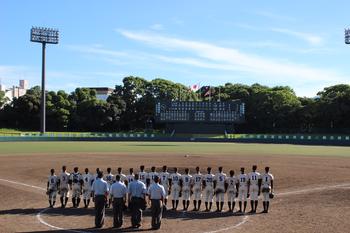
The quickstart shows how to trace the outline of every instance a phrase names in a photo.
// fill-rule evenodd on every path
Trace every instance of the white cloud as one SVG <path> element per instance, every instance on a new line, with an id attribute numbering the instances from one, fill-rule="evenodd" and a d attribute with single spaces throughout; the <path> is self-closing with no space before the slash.
<path id="1" fill-rule="evenodd" d="M 122 77 L 126 77 L 127 73 L 118 71 L 114 72 L 110 71 L 85 71 L 81 72 L 75 71 L 66 71 L 48 70 L 46 74 L 47 81 L 46 82 L 46 89 L 55 91 L 60 90 L 71 91 L 78 87 L 99 86 L 105 86 L 112 87 L 121 81 Z M 40 67 L 35 68 L 26 66 L 8 66 L 0 65 L 0 72 L 1 84 L 5 85 L 6 88 L 19 85 L 19 80 L 24 79 L 29 81 L 29 86 L 31 87 L 41 85 L 41 72 Z M 110 54 L 117 54 L 115 53 L 107 53 Z"/>
<path id="2" fill-rule="evenodd" d="M 41 76 L 38 70 L 39 69 L 35 69 L 32 67 L 16 65 L 9 66 L 7 65 L 0 65 L 0 74 L 1 84 L 6 86 L 8 88 L 14 86 L 18 86 L 19 84 L 19 80 L 24 79 L 29 81 L 29 85 L 33 86 L 39 84 Z"/>
<path id="3" fill-rule="evenodd" d="M 81 53 L 85 53 L 96 59 L 101 59 L 117 66 L 129 65 L 136 66 L 142 69 L 151 67 L 158 72 L 162 72 L 165 77 L 173 72 L 178 72 L 178 67 L 164 65 L 164 63 L 176 65 L 180 65 L 181 70 L 188 68 L 190 72 L 198 74 L 191 76 L 200 79 L 201 75 L 206 74 L 205 78 L 207 82 L 216 82 L 207 78 L 208 74 L 217 73 L 213 77 L 216 81 L 223 82 L 242 82 L 247 84 L 257 82 L 267 85 L 289 85 L 295 88 L 296 92 L 301 95 L 314 96 L 320 86 L 324 86 L 346 81 L 347 80 L 343 75 L 331 70 L 316 68 L 296 63 L 289 62 L 284 58 L 274 59 L 241 52 L 240 50 L 229 47 L 224 47 L 204 42 L 184 39 L 147 32 L 138 32 L 126 30 L 117 30 L 121 35 L 132 40 L 142 42 L 165 51 L 157 53 L 155 49 L 151 53 L 140 51 L 120 51 L 108 49 L 101 47 L 96 48 L 92 46 L 70 46 L 70 48 Z M 269 41 L 258 46 L 273 46 Z M 135 73 L 135 70 L 130 70 L 129 73 Z M 194 70 L 191 68 L 201 68 Z M 213 70 L 208 73 L 208 69 Z"/>
<path id="4" fill-rule="evenodd" d="M 203 59 L 223 65 L 228 66 L 237 67 L 241 70 L 249 72 L 282 76 L 290 76 L 304 78 L 310 80 L 326 80 L 333 79 L 340 76 L 329 71 L 317 69 L 298 64 L 289 63 L 285 63 L 263 57 L 255 56 L 257 55 L 243 53 L 236 49 L 223 47 L 208 43 L 198 41 L 179 39 L 179 38 L 163 36 L 155 34 L 142 32 L 136 32 L 124 30 L 118 30 L 122 35 L 130 39 L 143 42 L 153 46 L 169 50 L 180 50 L 194 53 L 197 56 Z"/>
<path id="5" fill-rule="evenodd" d="M 164 26 L 161 24 L 156 23 L 156 24 L 151 25 L 150 28 L 153 30 L 159 31 L 164 29 Z"/>
<path id="6" fill-rule="evenodd" d="M 87 45 L 66 45 L 66 48 L 79 52 L 89 54 L 97 54 L 113 56 L 127 56 L 129 55 L 125 52 L 109 50 L 105 49 L 101 46 Z"/>
<path id="7" fill-rule="evenodd" d="M 290 21 L 292 22 L 297 21 L 296 18 L 291 17 L 289 16 L 278 14 L 268 11 L 260 10 L 262 11 L 258 11 L 254 13 L 257 15 L 262 16 L 269 19 L 273 20 L 284 21 Z"/>
<path id="8" fill-rule="evenodd" d="M 321 45 L 323 42 L 323 38 L 319 36 L 309 33 L 300 32 L 298 31 L 294 31 L 289 29 L 283 28 L 271 28 L 270 30 L 274 32 L 277 32 L 292 36 L 305 41 L 312 45 Z"/>
<path id="9" fill-rule="evenodd" d="M 183 25 L 184 23 L 184 21 L 176 17 L 172 17 L 174 18 L 171 18 L 171 20 L 174 24 L 179 25 Z"/>
<path id="10" fill-rule="evenodd" d="M 181 38 L 167 36 L 146 32 L 138 32 L 126 30 L 117 30 L 120 34 L 129 39 L 145 43 L 153 47 L 157 47 L 166 51 L 173 51 L 191 53 L 192 55 L 188 57 L 176 57 L 171 54 L 167 56 L 152 55 L 158 59 L 169 63 L 182 64 L 210 69 L 237 71 L 252 75 L 261 79 L 263 83 L 269 82 L 278 85 L 303 86 L 303 83 L 308 86 L 315 92 L 310 83 L 319 84 L 346 82 L 347 78 L 343 75 L 331 70 L 312 67 L 302 64 L 287 62 L 283 59 L 274 59 L 241 52 L 237 49 L 218 46 L 214 44 L 199 41 L 180 39 Z"/>
<path id="11" fill-rule="evenodd" d="M 312 33 L 308 33 L 294 30 L 286 28 L 271 28 L 259 27 L 243 23 L 237 23 L 236 26 L 240 28 L 253 31 L 257 31 L 264 32 L 269 31 L 284 34 L 290 36 L 292 36 L 298 39 L 305 41 L 311 45 L 315 46 L 319 46 L 323 44 L 324 42 L 324 38 L 318 35 Z"/>

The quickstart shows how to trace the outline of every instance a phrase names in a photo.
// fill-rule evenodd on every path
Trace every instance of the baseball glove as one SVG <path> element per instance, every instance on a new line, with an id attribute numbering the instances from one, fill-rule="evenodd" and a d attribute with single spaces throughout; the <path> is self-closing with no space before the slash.
<path id="1" fill-rule="evenodd" d="M 46 193 L 46 195 L 50 195 L 51 191 L 52 190 L 47 190 Z"/>
<path id="2" fill-rule="evenodd" d="M 273 199 L 274 197 L 274 193 L 270 193 L 269 196 L 270 199 Z"/>

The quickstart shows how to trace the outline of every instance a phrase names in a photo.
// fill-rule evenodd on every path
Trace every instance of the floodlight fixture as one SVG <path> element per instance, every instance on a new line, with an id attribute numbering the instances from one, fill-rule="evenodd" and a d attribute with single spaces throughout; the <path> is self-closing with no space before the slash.
<path id="1" fill-rule="evenodd" d="M 45 43 L 52 44 L 58 44 L 59 40 L 59 32 L 57 29 L 38 27 L 32 27 L 31 32 L 31 42 Z"/>
<path id="2" fill-rule="evenodd" d="M 46 100 L 45 79 L 45 58 L 46 44 L 58 44 L 59 40 L 59 31 L 56 29 L 41 27 L 32 27 L 31 30 L 30 41 L 33 42 L 41 43 L 42 45 L 42 75 L 41 96 L 41 102 L 40 127 L 40 131 L 42 135 L 46 132 Z"/>
<path id="3" fill-rule="evenodd" d="M 345 31 L 345 44 L 350 44 L 350 29 L 348 28 L 346 28 Z"/>

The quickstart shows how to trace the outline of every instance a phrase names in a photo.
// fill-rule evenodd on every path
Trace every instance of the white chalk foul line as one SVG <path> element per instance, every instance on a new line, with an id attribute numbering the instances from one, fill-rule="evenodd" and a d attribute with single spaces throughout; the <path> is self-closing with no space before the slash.
<path id="1" fill-rule="evenodd" d="M 70 229 L 66 229 L 52 225 L 48 223 L 41 218 L 41 214 L 45 213 L 45 212 L 50 209 L 48 208 L 44 208 L 46 209 L 41 210 L 36 216 L 38 220 L 41 224 L 45 225 L 50 228 L 57 230 L 72 232 L 79 233 L 89 233 L 91 232 L 83 231 L 76 230 Z"/>
<path id="2" fill-rule="evenodd" d="M 342 184 L 332 185 L 328 186 L 318 187 L 304 189 L 292 191 L 284 192 L 276 194 L 276 196 L 284 196 L 301 194 L 311 192 L 327 190 L 332 189 L 348 187 L 350 186 L 350 183 L 344 183 Z M 242 220 L 242 221 L 235 225 L 225 228 L 219 229 L 214 231 L 202 232 L 205 233 L 216 233 L 231 230 L 233 230 L 239 227 L 248 221 L 249 216 L 245 216 Z"/>
<path id="3" fill-rule="evenodd" d="M 216 233 L 226 231 L 235 229 L 239 227 L 244 224 L 244 223 L 248 221 L 248 217 L 247 215 L 245 216 L 244 217 L 241 222 L 240 222 L 235 225 L 229 227 L 223 228 L 217 230 L 205 232 L 202 233 Z"/>
<path id="4" fill-rule="evenodd" d="M 14 184 L 16 184 L 32 188 L 40 190 L 44 190 L 44 191 L 47 189 L 40 187 L 31 185 L 19 182 L 9 180 L 3 179 L 0 178 L 0 181 L 6 182 Z"/>
<path id="5" fill-rule="evenodd" d="M 52 225 L 48 223 L 42 219 L 41 215 L 46 212 L 50 208 L 46 208 L 42 210 L 36 215 L 36 216 L 39 222 L 44 225 L 50 228 L 57 230 L 72 232 L 81 233 L 90 233 L 88 232 L 76 230 L 72 230 L 66 229 Z M 219 229 L 214 231 L 206 232 L 202 232 L 205 233 L 216 233 L 224 231 L 231 230 L 237 228 L 242 225 L 248 220 L 248 216 L 244 216 L 244 217 L 241 222 L 240 222 L 237 224 L 236 225 L 225 228 Z M 41 187 L 30 185 L 20 182 L 13 181 L 0 178 L 0 181 L 2 181 L 23 186 L 32 188 L 40 190 L 46 190 L 46 189 Z"/>
<path id="6" fill-rule="evenodd" d="M 276 196 L 285 196 L 293 194 L 301 194 L 311 192 L 313 192 L 327 190 L 339 188 L 343 188 L 348 187 L 350 186 L 350 183 L 345 183 L 341 184 L 327 186 L 317 187 L 304 189 L 292 191 L 289 191 L 276 194 Z"/>
<path id="7" fill-rule="evenodd" d="M 345 183 L 341 184 L 327 186 L 310 188 L 306 189 L 291 191 L 279 193 L 275 196 L 285 196 L 295 194 L 301 194 L 311 192 L 326 190 L 332 189 L 349 187 L 350 183 Z M 36 215 L 36 216 L 39 222 L 44 225 L 53 229 L 71 232 L 82 233 L 90 233 L 90 232 L 66 229 L 55 226 L 52 225 L 46 222 L 41 218 L 41 214 L 45 213 L 50 208 L 46 208 L 42 210 Z M 241 222 L 240 222 L 235 225 L 213 231 L 203 232 L 204 233 L 216 233 L 231 230 L 233 230 L 239 227 L 248 221 L 249 216 L 244 216 L 244 217 Z M 16 184 L 36 189 L 41 190 L 47 190 L 44 188 L 27 184 L 19 182 L 3 179 L 0 178 L 0 181 Z"/>
<path id="8" fill-rule="evenodd" d="M 44 213 L 49 210 L 49 208 L 45 208 L 36 214 L 36 217 L 39 222 L 44 225 L 50 228 L 57 230 L 72 232 L 81 233 L 88 233 L 90 232 L 75 230 L 69 230 L 52 225 L 43 220 L 41 216 Z M 31 188 L 44 191 L 47 189 L 41 187 L 27 184 L 21 182 L 13 181 L 5 179 L 1 179 L 0 177 L 0 181 L 7 182 L 13 184 L 20 185 Z"/>

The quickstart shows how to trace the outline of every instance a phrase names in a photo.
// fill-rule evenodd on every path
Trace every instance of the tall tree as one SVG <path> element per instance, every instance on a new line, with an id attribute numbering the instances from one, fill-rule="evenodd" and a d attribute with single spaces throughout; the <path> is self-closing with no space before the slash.
<path id="1" fill-rule="evenodd" d="M 8 99 L 5 95 L 5 92 L 4 91 L 0 91 L 0 109 L 4 106 L 7 101 L 8 103 Z"/>
<path id="2" fill-rule="evenodd" d="M 324 90 L 318 93 L 319 98 L 318 101 L 318 107 L 317 122 L 320 127 L 328 129 L 332 131 L 336 130 L 338 132 L 342 131 L 343 132 L 346 130 L 350 131 L 350 85 L 344 84 L 339 84 L 341 85 L 336 85 L 324 88 Z"/>
<path id="3" fill-rule="evenodd" d="M 63 91 L 62 90 L 57 92 L 57 93 L 52 91 L 47 93 L 47 104 L 46 102 L 47 108 L 47 129 L 50 130 L 57 130 L 64 131 L 68 129 L 68 127 L 70 115 L 73 109 L 72 108 L 72 103 L 69 99 L 69 95 Z"/>
<path id="4" fill-rule="evenodd" d="M 2 121 L 5 127 L 9 127 L 25 129 L 32 130 L 38 130 L 40 125 L 40 100 L 41 92 L 40 87 L 36 86 L 28 90 L 26 94 L 18 98 L 14 98 L 11 105 L 6 105 L 3 110 L 4 112 Z"/>

